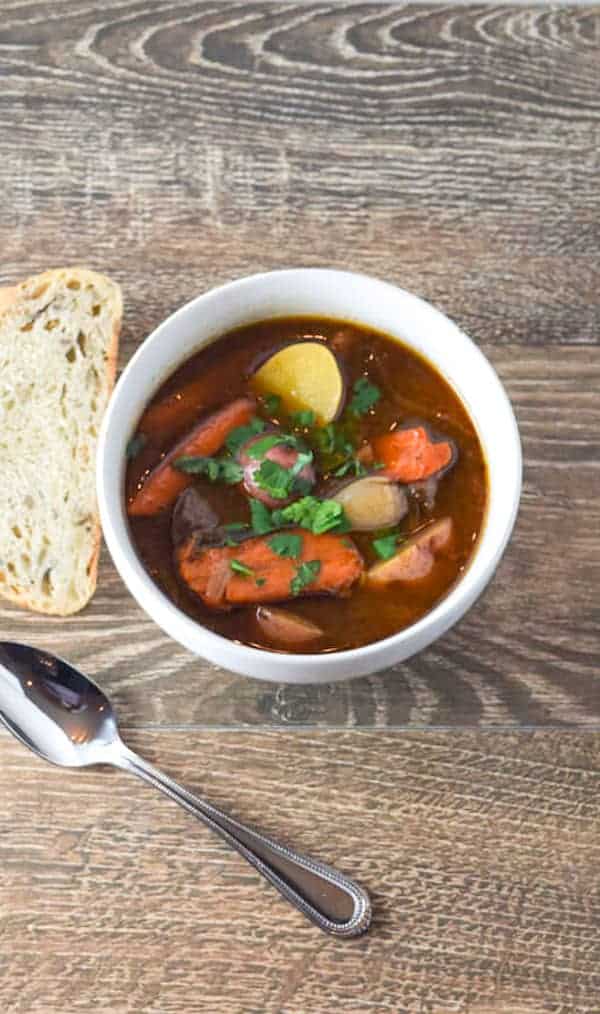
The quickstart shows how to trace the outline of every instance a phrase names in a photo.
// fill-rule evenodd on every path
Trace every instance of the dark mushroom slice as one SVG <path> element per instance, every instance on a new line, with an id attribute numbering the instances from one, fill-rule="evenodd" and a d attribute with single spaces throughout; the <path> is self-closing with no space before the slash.
<path id="1" fill-rule="evenodd" d="M 193 487 L 189 487 L 180 494 L 173 509 L 171 524 L 171 539 L 174 546 L 178 546 L 194 534 L 214 534 L 219 528 L 220 519 L 206 499 Z"/>
<path id="2" fill-rule="evenodd" d="M 253 531 L 244 523 L 228 525 L 222 525 L 218 516 L 206 498 L 194 487 L 190 487 L 180 495 L 173 510 L 171 525 L 171 540 L 175 550 L 190 539 L 198 547 L 214 547 L 237 544 L 253 537 Z"/>
<path id="3" fill-rule="evenodd" d="M 393 582 L 404 582 L 408 583 L 421 580 L 429 575 L 433 569 L 436 558 L 450 547 L 453 533 L 453 523 L 451 517 L 446 517 L 432 523 L 402 543 L 395 554 L 390 559 L 379 562 L 370 567 L 366 575 L 366 581 L 369 585 L 382 587 Z"/>

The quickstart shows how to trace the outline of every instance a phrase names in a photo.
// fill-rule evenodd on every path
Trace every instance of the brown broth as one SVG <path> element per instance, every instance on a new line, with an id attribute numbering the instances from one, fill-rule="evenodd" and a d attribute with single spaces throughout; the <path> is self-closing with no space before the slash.
<path id="1" fill-rule="evenodd" d="M 204 414 L 248 391 L 248 378 L 257 362 L 288 341 L 308 337 L 328 341 L 344 361 L 348 388 L 366 371 L 383 394 L 371 414 L 361 420 L 361 437 L 368 439 L 386 431 L 392 423 L 424 422 L 443 437 L 453 438 L 458 449 L 457 463 L 440 479 L 432 511 L 415 505 L 399 527 L 406 533 L 428 521 L 450 515 L 454 523 L 452 550 L 438 558 L 430 576 L 410 585 L 393 584 L 380 591 L 358 584 L 348 599 L 318 597 L 293 600 L 292 611 L 317 623 L 325 633 L 314 650 L 328 652 L 359 647 L 391 635 L 416 622 L 447 594 L 468 565 L 483 524 L 487 497 L 487 471 L 482 449 L 473 425 L 460 399 L 440 374 L 420 356 L 396 340 L 350 322 L 302 317 L 262 321 L 232 331 L 191 357 L 161 386 L 138 425 L 148 440 L 142 451 L 127 466 L 126 495 L 131 497 L 142 477 L 159 462 L 164 453 Z M 131 535 L 142 562 L 158 586 L 186 613 L 210 629 L 230 639 L 274 651 L 259 630 L 252 606 L 225 612 L 214 612 L 182 585 L 175 570 L 170 535 L 171 509 L 151 518 L 130 517 Z M 225 523 L 250 520 L 246 497 L 238 487 L 213 485 L 202 478 L 194 481 Z M 370 533 L 351 533 L 368 566 L 376 560 Z M 152 407 L 167 403 L 167 412 L 157 413 Z M 193 398 L 187 399 L 184 393 L 191 383 Z"/>

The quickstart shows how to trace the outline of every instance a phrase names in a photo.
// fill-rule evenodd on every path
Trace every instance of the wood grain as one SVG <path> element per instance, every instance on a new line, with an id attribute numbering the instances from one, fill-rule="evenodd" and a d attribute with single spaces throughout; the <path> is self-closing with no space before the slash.
<path id="1" fill-rule="evenodd" d="M 175 647 L 135 606 L 104 553 L 97 597 L 86 613 L 64 624 L 0 607 L 1 633 L 52 648 L 82 664 L 114 693 L 125 723 L 149 727 L 491 725 L 599 725 L 600 694 L 595 673 L 598 650 L 599 390 L 600 243 L 600 9 L 594 8 L 252 3 L 20 2 L 4 3 L 0 29 L 0 234 L 3 280 L 10 282 L 57 261 L 83 261 L 114 274 L 124 286 L 126 312 L 121 364 L 164 315 L 204 288 L 240 274 L 281 265 L 324 263 L 377 273 L 432 299 L 474 335 L 503 378 L 517 410 L 525 451 L 525 489 L 517 532 L 492 587 L 457 629 L 421 656 L 381 676 L 324 689 L 268 686 L 234 677 Z"/>
<path id="2" fill-rule="evenodd" d="M 363 940 L 341 944 L 322 936 L 192 819 L 119 772 L 53 770 L 0 733 L 0 1010 L 13 1014 L 327 1014 L 339 1010 L 396 1014 L 598 1014 L 600 989 L 598 858 L 600 747 L 588 730 L 600 727 L 599 655 L 600 387 L 600 7 L 375 3 L 222 3 L 217 0 L 5 0 L 0 6 L 0 283 L 10 284 L 51 264 L 82 262 L 112 274 L 123 284 L 126 307 L 120 366 L 163 317 L 203 289 L 246 273 L 288 265 L 328 264 L 377 274 L 431 299 L 474 336 L 505 382 L 519 419 L 525 454 L 524 494 L 515 536 L 491 587 L 458 627 L 420 656 L 383 674 L 336 687 L 285 687 L 241 679 L 194 658 L 167 640 L 133 603 L 104 553 L 97 596 L 89 609 L 66 623 L 0 606 L 0 633 L 58 651 L 86 669 L 114 696 L 129 744 L 214 801 L 354 875 L 372 890 L 376 911 L 373 929 Z M 394 733 L 418 725 L 436 731 Z"/>
<path id="3" fill-rule="evenodd" d="M 248 271 L 289 264 L 334 263 L 380 274 L 430 298 L 487 343 L 597 343 L 598 314 L 598 172 L 600 168 L 600 14 L 597 8 L 434 6 L 396 4 L 133 2 L 124 1 L 31 3 L 5 2 L 0 34 L 3 86 L 0 100 L 3 272 L 10 281 L 57 258 L 56 237 L 69 237 L 65 257 L 101 265 L 125 282 L 129 308 L 126 353 L 163 315 L 203 288 Z"/>
<path id="4" fill-rule="evenodd" d="M 165 732 L 131 736 L 130 742 L 182 780 L 242 816 L 351 873 L 372 890 L 376 913 L 371 933 L 357 942 L 338 942 L 321 935 L 203 827 L 154 792 L 122 773 L 97 770 L 64 773 L 28 756 L 16 742 L 0 734 L 0 794 L 4 802 L 4 831 L 0 838 L 2 880 L 0 1008 L 12 1014 L 55 1014 L 93 1010 L 103 1014 L 327 1014 L 338 1009 L 396 1014 L 597 1014 L 600 985 L 600 893 L 598 887 L 600 748 L 597 737 L 558 732 L 528 735 L 341 733 L 239 733 L 197 734 Z"/>

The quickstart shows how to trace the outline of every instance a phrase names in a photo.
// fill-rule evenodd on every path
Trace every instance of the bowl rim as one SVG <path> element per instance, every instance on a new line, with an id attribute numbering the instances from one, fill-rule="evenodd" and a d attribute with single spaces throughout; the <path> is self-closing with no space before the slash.
<path id="1" fill-rule="evenodd" d="M 246 675 L 243 669 L 237 670 L 231 656 L 237 653 L 270 664 L 279 661 L 289 670 L 301 670 L 311 666 L 326 669 L 328 664 L 360 661 L 365 663 L 384 653 L 386 648 L 417 640 L 431 627 L 436 626 L 436 640 L 467 611 L 491 579 L 512 533 L 519 507 L 522 479 L 522 456 L 520 436 L 512 405 L 495 369 L 476 343 L 450 318 L 428 301 L 393 283 L 369 274 L 326 267 L 300 267 L 278 269 L 247 275 L 206 290 L 193 297 L 162 320 L 137 348 L 119 378 L 106 409 L 99 434 L 97 454 L 97 494 L 103 534 L 115 566 L 127 588 L 138 603 L 167 634 L 192 652 L 213 661 L 224 652 L 228 657 L 226 662 L 215 662 Z M 291 653 L 254 647 L 214 632 L 179 609 L 151 578 L 138 557 L 123 517 L 124 539 L 119 531 L 107 468 L 107 458 L 115 411 L 140 363 L 161 340 L 162 332 L 203 304 L 256 285 L 268 278 L 291 279 L 299 273 L 306 277 L 311 274 L 327 275 L 331 281 L 360 282 L 383 287 L 429 314 L 433 321 L 452 331 L 464 343 L 494 387 L 496 399 L 502 406 L 510 431 L 508 435 L 512 449 L 512 501 L 501 531 L 490 546 L 486 546 L 486 532 L 492 497 L 491 483 L 483 527 L 466 570 L 436 604 L 417 621 L 404 629 L 363 646 L 322 653 Z M 174 361 L 159 379 L 154 378 L 146 384 L 147 392 L 140 402 L 140 413 L 163 381 L 195 352 L 189 350 Z M 455 385 L 432 356 L 417 350 L 418 354 L 437 370 L 455 391 Z M 220 333 L 198 342 L 197 351 L 219 339 Z M 264 319 L 276 319 L 284 314 L 250 316 L 247 323 Z M 277 676 L 264 675 L 259 678 L 280 682 L 286 681 L 283 675 Z M 479 434 L 478 421 L 470 407 L 465 407 Z M 349 678 L 349 674 L 329 676 L 328 681 Z M 121 513 L 124 514 L 121 478 L 119 496 Z M 365 672 L 376 672 L 377 668 L 362 664 Z M 415 347 L 408 339 L 399 339 L 410 348 Z M 487 557 L 482 556 L 482 548 L 487 548 Z M 348 321 L 362 322 L 349 316 Z"/>

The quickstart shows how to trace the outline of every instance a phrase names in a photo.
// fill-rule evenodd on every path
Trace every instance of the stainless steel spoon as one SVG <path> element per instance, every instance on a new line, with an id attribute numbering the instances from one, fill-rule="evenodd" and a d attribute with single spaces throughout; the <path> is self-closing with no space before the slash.
<path id="1" fill-rule="evenodd" d="M 23 644 L 0 641 L 0 721 L 22 742 L 41 757 L 59 766 L 80 767 L 96 764 L 109 764 L 135 774 L 174 800 L 218 834 L 279 890 L 281 894 L 322 930 L 339 937 L 355 937 L 367 931 L 372 916 L 368 894 L 354 882 L 326 865 L 298 854 L 235 820 L 192 794 L 130 750 L 120 739 L 115 713 L 109 700 L 93 682 L 67 663 L 50 654 Z"/>

